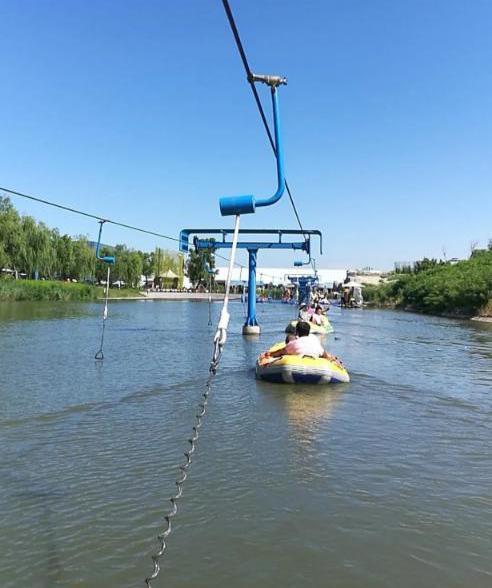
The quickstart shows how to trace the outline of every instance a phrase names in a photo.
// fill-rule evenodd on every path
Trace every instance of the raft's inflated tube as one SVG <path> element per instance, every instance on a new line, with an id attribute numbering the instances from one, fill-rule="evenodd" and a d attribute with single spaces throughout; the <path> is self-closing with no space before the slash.
<path id="1" fill-rule="evenodd" d="M 256 363 L 256 372 L 257 378 L 266 381 L 276 383 L 325 384 L 332 383 L 346 383 L 350 381 L 350 377 L 346 369 L 339 362 L 321 358 L 313 358 L 308 356 L 290 355 L 285 355 L 278 358 L 267 357 L 265 358 L 259 357 Z M 284 346 L 284 343 L 278 343 L 268 350 L 271 352 L 275 351 Z"/>
<path id="2" fill-rule="evenodd" d="M 327 318 L 323 316 L 324 320 L 323 325 L 319 325 L 309 322 L 310 328 L 310 334 L 327 334 L 333 332 L 333 327 Z M 286 333 L 296 333 L 297 320 L 290 322 L 287 326 L 285 330 Z"/>

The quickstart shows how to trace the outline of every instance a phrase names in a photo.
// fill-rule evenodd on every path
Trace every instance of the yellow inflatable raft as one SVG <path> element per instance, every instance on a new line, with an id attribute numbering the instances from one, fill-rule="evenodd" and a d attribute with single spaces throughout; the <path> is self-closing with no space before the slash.
<path id="1" fill-rule="evenodd" d="M 309 321 L 310 329 L 310 334 L 319 334 L 321 335 L 333 332 L 333 327 L 327 318 L 323 316 L 323 321 L 324 321 L 322 325 L 317 325 Z M 285 330 L 286 333 L 295 333 L 298 320 L 292 320 L 288 325 Z"/>
<path id="2" fill-rule="evenodd" d="M 277 383 L 290 383 L 317 384 L 338 383 L 342 382 L 346 383 L 350 381 L 350 377 L 347 371 L 341 363 L 323 358 L 314 358 L 307 356 L 287 355 L 278 358 L 266 357 L 259 357 L 256 363 L 256 372 L 257 378 L 270 382 Z M 284 346 L 284 343 L 279 343 L 269 349 L 270 353 Z"/>

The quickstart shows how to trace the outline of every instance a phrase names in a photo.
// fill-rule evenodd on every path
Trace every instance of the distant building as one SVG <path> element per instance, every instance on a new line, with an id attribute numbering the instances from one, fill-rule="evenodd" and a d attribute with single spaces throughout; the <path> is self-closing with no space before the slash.
<path id="1" fill-rule="evenodd" d="M 289 276 L 314 275 L 313 270 L 308 267 L 291 267 L 274 268 L 270 267 L 257 267 L 256 273 L 258 286 L 270 284 L 277 286 L 281 285 L 286 286 L 290 285 Z M 318 269 L 317 272 L 320 286 L 332 288 L 333 282 L 342 283 L 347 275 L 347 269 Z M 248 272 L 247 268 L 233 268 L 232 285 L 246 284 L 248 279 Z M 217 267 L 215 281 L 218 283 L 225 283 L 228 267 Z"/>
<path id="2" fill-rule="evenodd" d="M 377 285 L 387 277 L 387 273 L 376 269 L 367 267 L 353 272 L 348 272 L 348 275 L 352 280 L 361 284 L 370 285 Z"/>
<path id="3" fill-rule="evenodd" d="M 394 261 L 394 266 L 395 272 L 399 273 L 408 272 L 413 270 L 416 262 L 414 261 L 396 261 L 395 263 Z"/>

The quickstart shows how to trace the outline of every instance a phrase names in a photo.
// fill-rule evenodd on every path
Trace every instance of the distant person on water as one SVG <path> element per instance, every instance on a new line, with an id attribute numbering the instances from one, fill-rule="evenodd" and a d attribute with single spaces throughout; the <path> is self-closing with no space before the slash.
<path id="1" fill-rule="evenodd" d="M 341 301 L 341 305 L 345 307 L 348 307 L 349 305 L 350 297 L 350 293 L 349 288 L 344 288 L 342 297 Z"/>
<path id="2" fill-rule="evenodd" d="M 316 358 L 322 358 L 337 362 L 341 365 L 340 359 L 330 354 L 325 350 L 316 336 L 310 334 L 310 326 L 308 322 L 304 321 L 298 321 L 296 328 L 296 338 L 287 343 L 281 348 L 276 351 L 271 352 L 267 351 L 261 357 L 280 357 L 284 355 L 293 355 L 308 356 Z"/>

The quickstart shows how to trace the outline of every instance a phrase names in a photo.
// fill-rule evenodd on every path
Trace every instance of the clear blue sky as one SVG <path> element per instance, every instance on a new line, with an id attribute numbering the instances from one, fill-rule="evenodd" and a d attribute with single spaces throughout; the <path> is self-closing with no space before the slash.
<path id="1" fill-rule="evenodd" d="M 492 235 L 492 34 L 492 3 L 488 0 L 345 0 L 230 0 L 253 71 L 287 75 L 289 86 L 280 89 L 287 175 L 305 227 L 323 230 L 326 254 L 317 262 L 322 267 L 391 267 L 394 260 L 412 260 L 427 256 L 467 256 L 472 240 L 483 246 Z M 232 218 L 220 218 L 218 197 L 225 194 L 270 195 L 275 188 L 274 162 L 219 0 L 156 1 L 0 0 L 2 87 L 0 93 L 0 184 L 176 236 L 182 227 L 232 226 Z M 67 233 L 96 235 L 96 222 L 14 198 L 17 208 Z M 297 228 L 287 197 L 279 204 L 243 218 L 243 227 Z M 109 226 L 104 241 L 151 249 L 158 243 L 154 239 Z M 262 254 L 260 265 L 292 264 L 292 253 Z"/>

